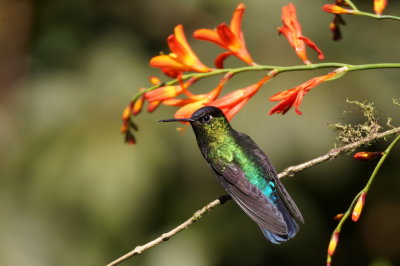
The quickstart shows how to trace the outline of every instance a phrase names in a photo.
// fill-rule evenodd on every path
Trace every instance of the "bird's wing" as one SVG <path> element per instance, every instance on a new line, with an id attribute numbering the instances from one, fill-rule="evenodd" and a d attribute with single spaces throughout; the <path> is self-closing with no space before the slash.
<path id="1" fill-rule="evenodd" d="M 259 163 L 263 165 L 268 168 L 270 174 L 271 173 L 270 177 L 274 180 L 277 186 L 277 190 L 284 204 L 287 208 L 292 216 L 299 222 L 304 223 L 304 220 L 297 206 L 290 196 L 277 176 L 276 171 L 270 162 L 267 156 L 261 149 L 250 137 L 243 133 L 237 132 L 239 136 L 240 141 L 242 141 L 245 146 L 252 150 L 253 154 L 261 161 Z"/>
<path id="2" fill-rule="evenodd" d="M 209 164 L 218 180 L 243 211 L 258 224 L 262 227 L 267 229 L 273 233 L 281 235 L 286 235 L 288 231 L 286 224 L 282 215 L 277 208 L 262 192 L 262 191 L 252 184 L 246 179 L 242 170 L 237 166 L 233 164 L 223 167 L 217 162 L 214 166 Z"/>

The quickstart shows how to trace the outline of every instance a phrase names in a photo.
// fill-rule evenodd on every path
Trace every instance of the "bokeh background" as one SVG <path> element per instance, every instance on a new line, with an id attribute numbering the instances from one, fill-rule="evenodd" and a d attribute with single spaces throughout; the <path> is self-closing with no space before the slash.
<path id="1" fill-rule="evenodd" d="M 238 1 L 180 0 L 121 0 L 115 1 L 93 0 L 5 0 L 0 3 L 0 265 L 38 266 L 55 265 L 102 265 L 171 229 L 191 216 L 193 212 L 224 193 L 214 178 L 200 154 L 191 129 L 180 135 L 172 124 L 159 124 L 157 120 L 172 117 L 175 109 L 161 106 L 154 114 L 142 113 L 135 119 L 141 130 L 136 134 L 139 144 L 132 146 L 123 143 L 123 136 L 119 133 L 121 112 L 138 88 L 149 86 L 148 77 L 153 74 L 167 80 L 159 71 L 148 66 L 149 59 L 161 51 L 167 52 L 166 38 L 177 24 L 182 23 L 188 36 L 197 28 L 212 28 L 224 21 L 229 22 Z M 257 226 L 232 201 L 216 209 L 187 230 L 165 243 L 127 261 L 123 265 L 163 266 L 248 265 L 324 265 L 331 232 L 336 224 L 331 218 L 346 209 L 355 195 L 365 184 L 376 163 L 357 162 L 348 155 L 309 169 L 283 181 L 303 213 L 306 222 L 297 237 L 283 245 L 273 245 L 266 240 Z M 308 94 L 301 108 L 303 115 L 299 116 L 292 111 L 284 116 L 268 116 L 267 112 L 274 104 L 267 99 L 276 92 L 293 87 L 328 70 L 284 73 L 268 83 L 232 121 L 233 127 L 248 134 L 267 152 L 278 171 L 321 155 L 334 146 L 336 134 L 326 123 L 342 120 L 360 122 L 362 114 L 352 111 L 343 119 L 343 110 L 354 110 L 345 100 L 373 101 L 380 113 L 380 122 L 384 125 L 388 116 L 393 117 L 393 124 L 400 125 L 399 107 L 392 104 L 392 98 L 399 97 L 399 69 L 352 72 L 340 79 L 319 85 Z M 367 199 L 364 212 L 358 223 L 346 222 L 333 265 L 399 265 L 400 209 L 399 146 L 385 163 Z M 295 1 L 304 34 L 313 40 L 325 53 L 327 62 L 342 62 L 356 64 L 379 62 L 399 62 L 399 23 L 394 21 L 378 21 L 362 17 L 345 17 L 347 24 L 343 29 L 344 40 L 332 42 L 329 27 L 332 15 L 321 12 L 322 1 Z M 281 25 L 279 10 L 290 1 L 244 1 L 247 7 L 244 17 L 243 28 L 249 50 L 258 63 L 274 65 L 296 65 L 301 63 L 284 37 L 278 37 L 277 27 Z M 206 64 L 212 65 L 213 59 L 221 50 L 213 45 L 188 37 L 190 43 Z M 230 81 L 225 91 L 241 88 L 256 82 L 263 73 L 243 73 Z M 215 86 L 217 78 L 196 84 L 198 91 L 206 91 Z M 400 4 L 392 0 L 386 13 L 400 14 Z M 355 1 L 361 9 L 372 11 L 372 1 Z M 380 142 L 369 149 L 384 150 L 388 143 Z M 230 58 L 226 65 L 239 66 L 240 62 Z M 319 61 L 311 49 L 308 55 L 313 62 Z"/>

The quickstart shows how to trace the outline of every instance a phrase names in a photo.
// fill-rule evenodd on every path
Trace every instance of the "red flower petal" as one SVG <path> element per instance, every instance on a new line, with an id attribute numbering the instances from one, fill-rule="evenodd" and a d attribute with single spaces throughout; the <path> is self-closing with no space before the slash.
<path id="1" fill-rule="evenodd" d="M 214 63 L 217 68 L 220 69 L 224 68 L 223 64 L 227 57 L 232 56 L 230 55 L 235 55 L 231 52 L 224 52 L 217 56 Z"/>
<path id="2" fill-rule="evenodd" d="M 208 41 L 212 42 L 224 48 L 223 44 L 218 33 L 214 30 L 208 29 L 199 29 L 195 31 L 193 35 L 196 39 Z"/>
<path id="3" fill-rule="evenodd" d="M 300 36 L 299 39 L 303 40 L 306 44 L 308 46 L 312 49 L 316 51 L 318 53 L 318 57 L 321 61 L 322 60 L 324 59 L 324 55 L 322 51 L 317 47 L 317 45 L 308 38 L 304 36 Z"/>
<path id="4" fill-rule="evenodd" d="M 236 36 L 240 38 L 242 37 L 240 36 L 242 31 L 241 28 L 242 19 L 245 9 L 245 5 L 242 3 L 240 3 L 235 10 L 232 17 L 230 24 L 230 28 L 235 36 Z M 244 41 L 243 38 L 242 41 Z"/>

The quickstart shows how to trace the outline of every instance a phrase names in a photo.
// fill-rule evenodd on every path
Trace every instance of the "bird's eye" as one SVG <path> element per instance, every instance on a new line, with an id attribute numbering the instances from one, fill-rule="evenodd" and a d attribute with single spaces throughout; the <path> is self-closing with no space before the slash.
<path id="1" fill-rule="evenodd" d="M 212 116 L 211 115 L 207 115 L 202 118 L 203 122 L 209 122 L 212 118 Z"/>

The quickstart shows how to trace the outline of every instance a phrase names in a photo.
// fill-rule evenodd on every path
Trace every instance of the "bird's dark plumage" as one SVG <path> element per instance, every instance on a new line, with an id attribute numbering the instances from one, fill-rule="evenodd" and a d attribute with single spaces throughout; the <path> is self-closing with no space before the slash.
<path id="1" fill-rule="evenodd" d="M 190 123 L 195 133 L 198 144 L 203 156 L 207 161 L 216 178 L 243 211 L 259 225 L 264 235 L 273 243 L 278 244 L 294 237 L 299 230 L 298 223 L 304 223 L 301 213 L 278 178 L 274 168 L 265 154 L 250 137 L 233 129 L 220 109 L 208 105 L 194 112 L 190 119 L 180 119 L 162 120 L 166 122 L 173 121 L 185 121 Z"/>

